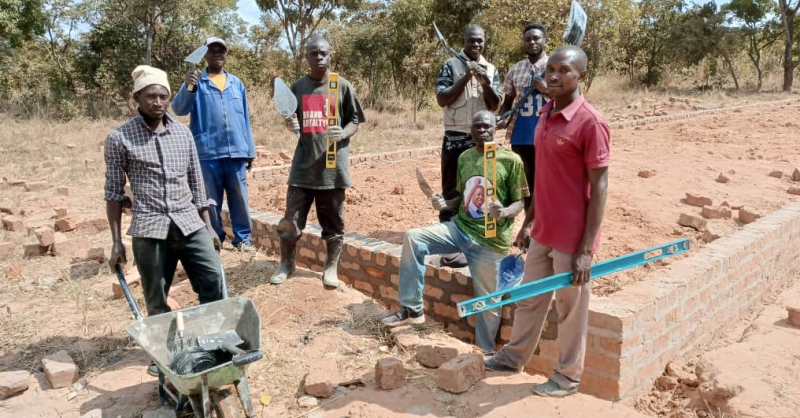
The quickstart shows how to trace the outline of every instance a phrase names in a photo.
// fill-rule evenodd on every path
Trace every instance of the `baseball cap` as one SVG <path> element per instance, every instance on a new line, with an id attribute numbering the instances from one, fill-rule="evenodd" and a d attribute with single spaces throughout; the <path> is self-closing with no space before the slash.
<path id="1" fill-rule="evenodd" d="M 213 36 L 208 38 L 207 39 L 205 45 L 208 46 L 215 43 L 222 45 L 227 51 L 227 46 L 225 42 L 221 38 Z"/>

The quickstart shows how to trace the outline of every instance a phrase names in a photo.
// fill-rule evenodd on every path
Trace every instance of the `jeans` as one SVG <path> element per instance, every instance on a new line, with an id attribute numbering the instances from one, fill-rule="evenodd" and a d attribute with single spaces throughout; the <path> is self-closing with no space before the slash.
<path id="1" fill-rule="evenodd" d="M 222 274 L 219 256 L 215 250 L 208 231 L 205 227 L 185 236 L 174 222 L 170 224 L 167 238 L 163 240 L 157 239 L 133 237 L 132 248 L 141 280 L 148 315 L 151 316 L 171 311 L 166 302 L 179 259 L 186 272 L 193 289 L 198 295 L 200 304 L 222 299 Z"/>
<path id="2" fill-rule="evenodd" d="M 208 196 L 216 202 L 217 206 L 210 213 L 212 224 L 221 241 L 224 242 L 226 235 L 222 227 L 221 213 L 222 207 L 223 191 L 226 196 L 231 218 L 233 237 L 232 244 L 236 246 L 243 242 L 249 243 L 251 239 L 251 220 L 249 212 L 247 181 L 246 159 L 240 158 L 235 159 L 223 158 L 223 159 L 200 161 L 202 173 Z"/>
<path id="3" fill-rule="evenodd" d="M 425 270 L 424 259 L 426 255 L 444 254 L 462 251 L 466 256 L 469 270 L 472 277 L 476 297 L 495 292 L 499 262 L 504 255 L 482 246 L 459 230 L 453 221 L 447 222 L 410 230 L 404 234 L 399 274 L 399 301 L 402 306 L 418 311 L 423 310 L 423 297 Z M 495 351 L 496 336 L 501 323 L 501 307 L 476 314 L 476 345 L 487 352 Z"/>

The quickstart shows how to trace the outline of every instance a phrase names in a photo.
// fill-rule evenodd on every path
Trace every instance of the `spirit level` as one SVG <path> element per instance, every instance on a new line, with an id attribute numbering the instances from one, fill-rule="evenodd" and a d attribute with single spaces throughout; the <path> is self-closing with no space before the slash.
<path id="1" fill-rule="evenodd" d="M 489 213 L 489 204 L 492 199 L 496 199 L 496 154 L 497 146 L 495 142 L 484 142 L 484 202 L 485 238 L 496 238 L 497 229 L 497 223 L 496 219 L 492 218 Z"/>
<path id="2" fill-rule="evenodd" d="M 339 90 L 338 81 L 339 77 L 337 73 L 329 73 L 328 82 L 328 91 L 326 109 L 328 123 L 328 127 L 339 125 L 338 114 Z M 332 141 L 330 137 L 327 137 L 326 146 L 326 168 L 336 168 L 337 164 L 337 141 Z"/>
<path id="3" fill-rule="evenodd" d="M 563 288 L 571 286 L 573 273 L 569 271 L 531 282 L 509 289 L 503 290 L 461 302 L 456 305 L 460 317 L 465 317 L 477 313 L 506 305 L 525 299 Z M 671 256 L 687 252 L 690 248 L 689 238 L 676 241 L 629 254 L 598 263 L 591 267 L 591 279 L 603 276 L 659 260 Z M 506 294 L 510 296 L 506 299 L 500 300 Z"/>

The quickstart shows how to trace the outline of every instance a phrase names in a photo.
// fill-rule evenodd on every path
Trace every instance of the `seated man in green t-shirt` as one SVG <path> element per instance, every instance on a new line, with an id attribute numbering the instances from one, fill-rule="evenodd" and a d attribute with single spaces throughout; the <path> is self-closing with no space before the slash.
<path id="1" fill-rule="evenodd" d="M 458 211 L 455 220 L 407 231 L 404 235 L 399 275 L 399 301 L 402 307 L 399 311 L 383 319 L 385 325 L 419 324 L 425 321 L 423 311 L 423 296 L 425 269 L 424 259 L 426 255 L 446 254 L 462 251 L 466 256 L 476 296 L 485 295 L 495 291 L 499 262 L 509 249 L 514 219 L 524 208 L 523 198 L 529 195 L 522 161 L 518 155 L 504 148 L 498 148 L 496 155 L 496 198 L 492 198 L 488 206 L 489 215 L 498 220 L 496 238 L 485 238 L 485 225 L 482 195 L 487 185 L 484 176 L 484 143 L 492 141 L 495 131 L 495 117 L 491 112 L 484 110 L 476 113 L 471 120 L 471 135 L 477 146 L 464 152 L 458 159 L 457 186 L 460 195 L 451 200 L 446 200 L 440 195 L 433 195 L 431 199 L 433 208 L 438 211 L 445 210 Z M 476 333 L 476 344 L 487 353 L 495 352 L 496 335 L 500 325 L 500 307 L 477 314 Z"/>

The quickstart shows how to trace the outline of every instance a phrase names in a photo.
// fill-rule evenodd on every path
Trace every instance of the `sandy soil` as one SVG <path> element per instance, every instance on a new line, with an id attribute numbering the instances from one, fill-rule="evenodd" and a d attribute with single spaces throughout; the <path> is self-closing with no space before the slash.
<path id="1" fill-rule="evenodd" d="M 724 202 L 735 208 L 742 206 L 761 215 L 770 213 L 795 196 L 787 193 L 788 188 L 800 185 L 791 179 L 792 171 L 800 165 L 800 149 L 796 145 L 797 120 L 800 115 L 800 104 L 775 107 L 767 115 L 753 109 L 641 127 L 613 130 L 612 138 L 609 198 L 602 230 L 602 248 L 594 261 L 599 261 L 688 237 L 695 249 L 703 245 L 704 232 L 677 225 L 681 213 L 701 217 L 701 209 L 683 203 L 686 193 L 711 198 L 715 208 Z M 423 159 L 354 167 L 352 171 L 354 187 L 348 191 L 346 210 L 346 230 L 400 244 L 405 230 L 439 221 L 417 184 L 414 170 L 419 167 L 434 187 L 441 184 L 438 157 Z M 281 214 L 285 208 L 285 186 L 276 187 L 261 181 L 252 181 L 251 206 L 258 210 Z M 649 265 L 598 280 L 593 292 L 603 294 L 611 293 L 664 263 Z M 739 229 L 741 225 L 734 210 L 732 219 L 708 220 L 708 230 L 711 235 L 726 236 Z M 653 171 L 654 177 L 639 177 L 639 171 Z M 774 170 L 783 171 L 781 179 L 768 176 Z M 716 182 L 721 173 L 730 180 L 726 183 Z M 520 214 L 515 227 L 519 227 L 523 218 Z M 309 221 L 316 222 L 313 213 Z"/>

